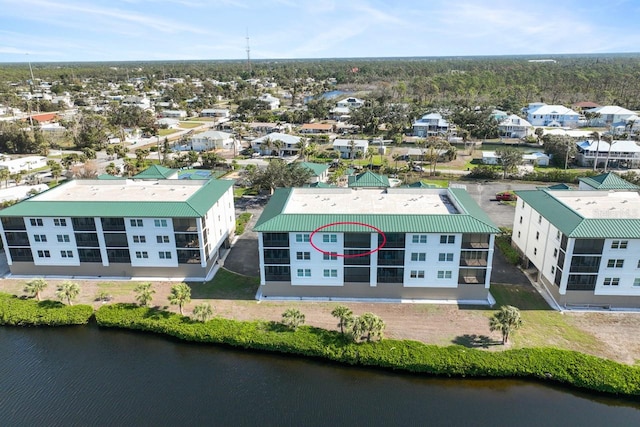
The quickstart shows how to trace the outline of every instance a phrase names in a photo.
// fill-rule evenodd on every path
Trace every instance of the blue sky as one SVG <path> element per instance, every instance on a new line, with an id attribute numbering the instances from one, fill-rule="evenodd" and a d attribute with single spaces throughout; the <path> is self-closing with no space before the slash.
<path id="1" fill-rule="evenodd" d="M 209 59 L 246 59 L 246 33 L 248 29 L 252 58 L 309 58 L 535 54 L 640 52 L 640 0 L 565 0 L 561 1 L 539 0 L 518 1 L 482 0 L 233 0 L 0 0 L 0 62 L 156 60 Z"/>

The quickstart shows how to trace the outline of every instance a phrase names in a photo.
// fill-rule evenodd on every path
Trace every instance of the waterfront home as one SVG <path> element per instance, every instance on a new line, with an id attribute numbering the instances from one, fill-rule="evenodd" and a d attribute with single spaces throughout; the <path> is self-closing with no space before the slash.
<path id="1" fill-rule="evenodd" d="M 273 132 L 251 141 L 251 148 L 263 155 L 292 156 L 298 155 L 300 146 L 301 137 L 293 135 L 277 132 Z"/>
<path id="2" fill-rule="evenodd" d="M 413 136 L 422 137 L 437 136 L 441 136 L 445 135 L 449 132 L 450 126 L 447 120 L 446 120 L 438 113 L 431 113 L 423 116 L 412 124 L 413 132 Z"/>
<path id="3" fill-rule="evenodd" d="M 11 274 L 23 276 L 55 276 L 139 278 L 175 278 L 181 280 L 204 280 L 210 277 L 224 250 L 229 247 L 235 226 L 235 214 L 233 200 L 233 180 L 111 179 L 107 180 L 72 180 L 0 211 L 0 232 Z"/>
<path id="4" fill-rule="evenodd" d="M 574 128 L 578 126 L 580 117 L 578 113 L 568 108 L 561 105 L 531 104 L 527 110 L 527 121 L 533 126 L 563 127 Z"/>
<path id="5" fill-rule="evenodd" d="M 640 167 L 640 146 L 634 141 L 626 140 L 614 141 L 610 144 L 602 140 L 584 140 L 576 142 L 577 151 L 576 158 L 576 162 L 579 166 L 588 167 L 592 166 L 597 162 L 596 168 L 603 168 L 608 163 L 607 167 L 620 168 L 636 168 Z"/>
<path id="6" fill-rule="evenodd" d="M 346 159 L 354 159 L 358 157 L 364 157 L 365 154 L 369 146 L 369 140 L 346 139 L 342 139 L 338 138 L 334 140 L 332 145 L 333 149 L 339 151 L 341 158 Z"/>
<path id="7" fill-rule="evenodd" d="M 528 136 L 533 134 L 533 126 L 526 120 L 514 114 L 512 114 L 499 121 L 498 128 L 500 137 L 511 138 L 524 138 Z"/>
<path id="8" fill-rule="evenodd" d="M 187 145 L 188 149 L 200 152 L 203 151 L 208 151 L 216 149 L 233 149 L 235 144 L 237 144 L 232 134 L 219 131 L 210 131 L 212 130 L 192 135 L 189 137 Z M 239 145 L 237 145 L 235 149 L 239 149 Z"/>
<path id="9" fill-rule="evenodd" d="M 382 299 L 387 300 L 432 300 L 483 303 L 489 302 L 489 287 L 495 235 L 499 230 L 464 189 L 386 188 L 306 188 L 277 189 L 254 228 L 258 233 L 261 284 L 256 298 Z"/>

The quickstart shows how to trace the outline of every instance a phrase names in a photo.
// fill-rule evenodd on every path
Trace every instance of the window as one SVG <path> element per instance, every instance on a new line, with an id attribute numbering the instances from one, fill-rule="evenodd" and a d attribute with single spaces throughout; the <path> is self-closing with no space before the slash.
<path id="1" fill-rule="evenodd" d="M 297 277 L 311 277 L 311 269 L 297 269 Z"/>
<path id="2" fill-rule="evenodd" d="M 609 259 L 607 263 L 607 268 L 622 268 L 624 264 L 624 260 L 622 259 Z"/>
<path id="3" fill-rule="evenodd" d="M 517 235 L 519 239 L 521 235 L 521 233 L 519 230 Z"/>
<path id="4" fill-rule="evenodd" d="M 551 274 L 554 274 L 555 272 L 555 266 L 551 266 Z"/>
<path id="5" fill-rule="evenodd" d="M 554 258 L 556 258 L 558 254 L 558 249 L 556 248 L 554 248 L 553 255 Z"/>
<path id="6" fill-rule="evenodd" d="M 31 226 L 43 226 L 43 220 L 40 218 L 31 218 L 30 221 Z"/>
<path id="7" fill-rule="evenodd" d="M 537 248 L 534 248 L 534 255 L 537 255 Z"/>
<path id="8" fill-rule="evenodd" d="M 612 240 L 611 248 L 614 249 L 626 249 L 628 245 L 628 241 L 626 241 L 614 240 L 613 242 Z"/>
<path id="9" fill-rule="evenodd" d="M 163 235 L 160 235 L 156 236 L 157 243 L 169 243 L 169 236 Z"/>
<path id="10" fill-rule="evenodd" d="M 427 243 L 427 235 L 413 235 L 412 238 L 412 243 Z"/>
<path id="11" fill-rule="evenodd" d="M 332 278 L 336 278 L 337 276 L 337 269 L 324 269 L 323 272 L 323 277 L 327 278 L 331 277 Z"/>
<path id="12" fill-rule="evenodd" d="M 561 239 L 561 232 L 558 230 L 556 234 L 556 239 L 559 240 Z"/>
<path id="13" fill-rule="evenodd" d="M 640 268 L 640 260 L 638 260 L 637 267 L 638 268 Z"/>
<path id="14" fill-rule="evenodd" d="M 296 255 L 296 259 L 299 260 L 310 260 L 310 252 L 297 252 Z"/>
<path id="15" fill-rule="evenodd" d="M 323 242 L 326 243 L 336 243 L 337 241 L 337 235 L 335 234 L 324 234 L 323 237 Z"/>
<path id="16" fill-rule="evenodd" d="M 337 260 L 337 254 L 336 252 L 333 252 L 329 253 L 323 253 L 323 260 L 329 260 L 333 261 Z"/>
<path id="17" fill-rule="evenodd" d="M 604 286 L 618 286 L 619 284 L 619 278 L 605 278 L 604 281 Z"/>
<path id="18" fill-rule="evenodd" d="M 136 243 L 146 243 L 146 237 L 142 235 L 139 236 L 135 235 L 133 237 L 133 242 Z"/>
<path id="19" fill-rule="evenodd" d="M 537 230 L 536 235 L 536 240 L 539 240 L 539 236 L 540 234 Z"/>
<path id="20" fill-rule="evenodd" d="M 64 258 L 73 258 L 73 251 L 69 250 L 62 250 L 61 253 L 61 257 Z"/>
<path id="21" fill-rule="evenodd" d="M 145 258 L 144 259 L 148 258 L 148 252 L 146 251 L 136 251 L 135 254 L 136 254 L 136 258 L 141 259 Z"/>
<path id="22" fill-rule="evenodd" d="M 522 208 L 526 207 L 525 206 L 525 202 L 523 200 L 522 202 Z"/>
<path id="23" fill-rule="evenodd" d="M 167 220 L 165 219 L 154 219 L 154 226 L 157 227 L 167 227 Z"/>
<path id="24" fill-rule="evenodd" d="M 449 262 L 453 261 L 454 254 L 452 253 L 440 253 L 439 256 L 439 261 L 445 261 Z"/>
<path id="25" fill-rule="evenodd" d="M 523 220 L 523 218 L 524 217 L 520 216 L 519 221 L 520 224 L 522 224 Z"/>
<path id="26" fill-rule="evenodd" d="M 142 227 L 143 225 L 143 220 L 141 219 L 130 219 L 130 223 L 131 227 Z"/>
<path id="27" fill-rule="evenodd" d="M 309 242 L 309 234 L 296 234 L 296 242 Z"/>
<path id="28" fill-rule="evenodd" d="M 452 271 L 438 271 L 437 274 L 437 278 L 440 279 L 450 279 L 452 276 Z"/>
<path id="29" fill-rule="evenodd" d="M 39 250 L 37 251 L 38 257 L 43 258 L 50 258 L 50 251 L 48 250 Z"/>
<path id="30" fill-rule="evenodd" d="M 57 235 L 57 241 L 62 243 L 63 242 L 67 243 L 70 242 L 70 236 L 68 235 Z"/>
<path id="31" fill-rule="evenodd" d="M 170 251 L 160 251 L 159 254 L 159 258 L 162 259 L 171 259 L 172 257 L 172 255 Z"/>
<path id="32" fill-rule="evenodd" d="M 424 270 L 411 270 L 410 273 L 410 277 L 413 278 L 423 278 L 425 277 L 425 273 Z"/>
<path id="33" fill-rule="evenodd" d="M 542 219 L 541 215 L 539 215 L 538 220 L 538 224 L 541 224 Z"/>
<path id="34" fill-rule="evenodd" d="M 455 235 L 441 235 L 440 238 L 440 243 L 443 244 L 454 244 L 455 242 Z"/>
<path id="35" fill-rule="evenodd" d="M 635 278 L 633 284 L 633 286 L 640 286 L 640 278 Z"/>
<path id="36" fill-rule="evenodd" d="M 46 235 L 42 235 L 36 234 L 34 236 L 34 241 L 37 242 L 47 242 L 47 240 Z"/>
<path id="37" fill-rule="evenodd" d="M 54 218 L 54 226 L 66 226 L 66 219 L 62 218 Z"/>
<path id="38" fill-rule="evenodd" d="M 426 259 L 426 253 L 411 253 L 411 261 L 425 261 Z"/>

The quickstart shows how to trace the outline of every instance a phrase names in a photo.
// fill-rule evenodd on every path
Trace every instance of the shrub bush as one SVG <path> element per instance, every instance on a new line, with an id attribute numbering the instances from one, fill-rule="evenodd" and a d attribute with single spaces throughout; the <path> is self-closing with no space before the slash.
<path id="1" fill-rule="evenodd" d="M 305 326 L 301 326 L 295 331 L 285 329 L 275 322 L 245 322 L 219 318 L 215 318 L 206 323 L 195 322 L 186 317 L 155 309 L 139 307 L 132 304 L 115 304 L 101 307 L 96 313 L 96 320 L 100 326 L 122 328 L 166 334 L 187 341 L 222 344 L 238 347 L 316 357 L 353 365 L 369 366 L 435 375 L 493 377 L 525 377 L 558 382 L 596 391 L 615 394 L 640 395 L 640 368 L 625 365 L 572 351 L 546 348 L 521 349 L 493 352 L 471 349 L 460 346 L 439 347 L 408 340 L 386 340 L 379 342 L 355 343 L 338 332 Z"/>
<path id="2" fill-rule="evenodd" d="M 511 247 L 511 237 L 508 235 L 498 235 L 495 239 L 495 244 L 500 250 L 505 257 L 508 262 L 513 265 L 519 265 L 521 261 L 520 255 L 515 248 Z"/>
<path id="3" fill-rule="evenodd" d="M 252 215 L 251 213 L 245 213 L 247 212 L 240 214 L 238 218 L 236 220 L 236 227 L 235 234 L 237 235 L 241 235 L 244 233 L 246 225 L 249 221 L 251 219 Z"/>
<path id="4" fill-rule="evenodd" d="M 93 308 L 88 305 L 81 305 L 69 306 L 57 301 L 53 301 L 49 300 L 39 301 L 31 299 L 22 299 L 12 295 L 0 293 L 0 325 L 19 326 L 54 326 L 87 324 L 93 313 Z"/>

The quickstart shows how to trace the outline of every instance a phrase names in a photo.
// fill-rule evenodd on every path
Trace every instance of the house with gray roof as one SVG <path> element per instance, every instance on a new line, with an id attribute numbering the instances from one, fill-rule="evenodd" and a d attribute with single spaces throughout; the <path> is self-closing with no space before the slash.
<path id="1" fill-rule="evenodd" d="M 549 105 L 541 103 L 537 104 L 530 104 L 527 110 L 527 121 L 533 126 L 562 127 L 574 128 L 578 126 L 579 122 L 579 114 L 576 112 L 568 108 L 561 105 Z"/>
<path id="2" fill-rule="evenodd" d="M 606 190 L 577 191 L 538 189 L 515 192 L 518 197 L 513 226 L 512 244 L 523 257 L 523 264 L 527 269 L 535 268 L 538 280 L 561 307 L 640 308 L 640 195 L 638 191 L 622 190 L 618 191 Z"/>
<path id="3" fill-rule="evenodd" d="M 444 136 L 448 134 L 450 130 L 450 125 L 448 121 L 443 118 L 441 114 L 437 113 L 431 113 L 423 116 L 412 124 L 413 130 L 413 136 L 421 137 L 438 136 Z"/>
<path id="4" fill-rule="evenodd" d="M 205 180 L 151 179 L 151 174 L 142 173 L 135 179 L 89 180 L 72 180 L 0 211 L 0 234 L 12 276 L 54 277 L 121 278 L 166 278 L 197 281 L 208 280 L 214 274 L 217 263 L 225 249 L 229 247 L 235 228 L 235 213 L 233 199 L 233 180 Z M 162 169 L 156 169 L 160 176 L 164 175 Z"/>
<path id="5" fill-rule="evenodd" d="M 635 141 L 625 140 L 615 140 L 611 144 L 601 139 L 599 140 L 584 140 L 576 142 L 577 153 L 576 154 L 576 162 L 579 166 L 590 167 L 597 163 L 596 167 L 601 168 L 609 167 L 616 168 L 636 168 L 640 167 L 640 147 Z"/>
<path id="6" fill-rule="evenodd" d="M 464 189 L 390 188 L 304 188 L 277 189 L 254 227 L 258 234 L 261 283 L 257 295 L 258 299 L 275 299 L 290 298 L 339 300 L 343 299 L 404 301 L 409 300 L 434 300 L 464 303 L 487 304 L 491 298 L 489 292 L 495 234 L 500 231 Z"/>

